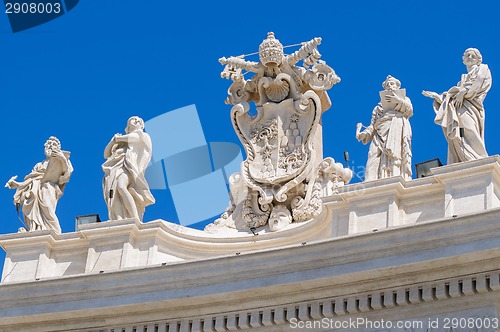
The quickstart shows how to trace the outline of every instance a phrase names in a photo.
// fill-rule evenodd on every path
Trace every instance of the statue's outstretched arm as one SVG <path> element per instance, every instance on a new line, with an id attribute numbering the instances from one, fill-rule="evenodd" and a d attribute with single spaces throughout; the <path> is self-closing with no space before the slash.
<path id="1" fill-rule="evenodd" d="M 5 185 L 5 187 L 11 189 L 18 188 L 22 183 L 15 181 L 16 180 L 18 176 L 17 175 L 10 178 Z"/>
<path id="2" fill-rule="evenodd" d="M 440 103 L 442 103 L 442 95 L 439 94 L 435 92 L 423 90 L 422 93 L 425 96 L 434 99 Z"/>
<path id="3" fill-rule="evenodd" d="M 361 130 L 363 126 L 362 123 L 358 123 L 356 132 L 357 130 L 356 136 L 357 140 L 362 142 L 363 144 L 367 144 L 368 142 L 372 140 L 375 133 L 375 123 L 377 118 L 377 114 L 381 111 L 382 106 L 379 102 L 374 108 L 372 112 L 372 116 L 371 118 L 370 125 L 367 127 L 362 131 Z"/>
<path id="4" fill-rule="evenodd" d="M 317 46 L 321 44 L 322 39 L 318 37 L 304 43 L 299 50 L 285 57 L 285 61 L 290 65 L 294 65 L 300 61 L 307 59 L 311 56 L 317 61 L 322 55 L 317 51 Z M 315 62 L 313 61 L 309 61 L 310 63 Z"/>

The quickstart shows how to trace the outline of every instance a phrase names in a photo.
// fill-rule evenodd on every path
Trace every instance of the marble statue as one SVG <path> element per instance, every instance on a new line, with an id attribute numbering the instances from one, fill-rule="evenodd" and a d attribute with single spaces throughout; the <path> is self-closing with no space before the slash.
<path id="1" fill-rule="evenodd" d="M 492 84 L 492 79 L 490 71 L 487 65 L 482 63 L 482 56 L 478 49 L 472 48 L 468 48 L 464 53 L 462 59 L 467 68 L 467 74 L 462 74 L 461 80 L 454 86 L 447 91 L 440 94 L 429 91 L 422 91 L 423 95 L 434 99 L 433 106 L 436 116 L 434 122 L 441 126 L 448 144 L 448 152 L 447 163 L 449 164 L 472 160 L 476 160 L 488 156 L 485 146 L 484 139 L 484 118 L 485 118 L 483 102 Z"/>
<path id="2" fill-rule="evenodd" d="M 26 229 L 21 228 L 20 231 L 54 230 L 57 233 L 61 233 L 61 228 L 56 213 L 56 208 L 58 201 L 63 194 L 65 187 L 68 182 L 73 171 L 72 165 L 69 159 L 70 153 L 61 149 L 60 141 L 55 137 L 50 137 L 44 145 L 45 160 L 35 165 L 31 173 L 26 176 L 22 182 L 15 181 L 17 176 L 12 177 L 6 184 L 7 189 L 16 189 L 14 197 L 14 203 L 17 209 L 22 206 L 22 212 Z"/>
<path id="3" fill-rule="evenodd" d="M 249 61 L 242 56 L 218 59 L 225 67 L 220 76 L 234 81 L 228 91 L 227 104 L 232 104 L 231 119 L 234 129 L 246 151 L 247 159 L 242 163 L 241 172 L 230 177 L 231 201 L 225 213 L 213 223 L 206 227 L 206 232 L 216 232 L 224 227 L 235 228 L 239 230 L 253 230 L 266 226 L 272 231 L 286 228 L 290 223 L 308 220 L 321 213 L 322 207 L 321 197 L 325 192 L 323 185 L 330 184 L 330 191 L 334 191 L 332 182 L 337 181 L 337 185 L 348 178 L 349 169 L 343 176 L 332 175 L 337 172 L 321 171 L 331 164 L 330 160 L 323 165 L 322 153 L 321 120 L 322 113 L 332 105 L 326 91 L 341 80 L 330 67 L 320 59 L 321 55 L 317 49 L 321 42 L 321 38 L 316 38 L 301 44 L 300 49 L 289 55 L 284 55 L 284 47 L 271 31 L 259 47 L 259 62 Z M 250 102 L 255 104 L 255 116 L 250 113 Z M 245 79 L 243 70 L 254 74 L 251 78 Z"/>
<path id="4" fill-rule="evenodd" d="M 115 134 L 104 150 L 104 157 L 108 160 L 101 166 L 105 174 L 103 180 L 103 190 L 104 196 L 108 209 L 109 219 L 114 220 L 132 218 L 142 221 L 146 206 L 153 204 L 155 200 L 150 191 L 144 174 L 152 156 L 152 145 L 150 137 L 144 130 L 144 122 L 139 116 L 133 116 L 128 120 L 125 135 L 119 134 Z"/>
<path id="5" fill-rule="evenodd" d="M 401 176 L 407 180 L 412 180 L 412 156 L 411 145 L 412 133 L 409 118 L 413 113 L 413 108 L 410 100 L 406 95 L 405 89 L 401 89 L 401 84 L 399 80 L 389 75 L 382 84 L 384 90 L 380 92 L 380 96 L 381 100 L 373 110 L 370 125 L 362 131 L 363 123 L 357 123 L 356 134 L 357 140 L 365 144 L 371 141 L 369 149 L 365 173 L 365 181 L 369 181 L 394 176 Z"/>

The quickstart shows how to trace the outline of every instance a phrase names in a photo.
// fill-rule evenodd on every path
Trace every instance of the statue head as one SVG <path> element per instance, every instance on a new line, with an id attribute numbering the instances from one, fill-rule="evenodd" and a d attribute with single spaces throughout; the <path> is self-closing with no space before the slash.
<path id="1" fill-rule="evenodd" d="M 141 132 L 144 128 L 144 123 L 143 119 L 137 116 L 133 116 L 129 118 L 127 122 L 127 126 L 125 129 L 125 131 L 127 134 L 132 132 L 136 130 L 141 130 Z"/>
<path id="2" fill-rule="evenodd" d="M 259 49 L 259 57 L 262 64 L 267 67 L 274 67 L 279 66 L 282 62 L 284 57 L 284 53 L 282 44 L 275 38 L 273 32 L 269 32 L 267 38 L 260 44 Z"/>
<path id="3" fill-rule="evenodd" d="M 283 229 L 289 225 L 292 221 L 292 217 L 290 212 L 288 208 L 285 206 L 280 204 L 275 206 L 274 206 L 268 221 L 269 227 L 271 231 L 275 231 Z"/>
<path id="4" fill-rule="evenodd" d="M 45 142 L 44 147 L 44 152 L 47 157 L 49 157 L 51 156 L 53 152 L 61 150 L 61 144 L 58 138 L 52 136 Z"/>
<path id="5" fill-rule="evenodd" d="M 386 79 L 382 84 L 382 87 L 386 90 L 399 90 L 401 86 L 401 82 L 397 79 L 393 77 L 390 75 L 388 75 Z"/>
<path id="6" fill-rule="evenodd" d="M 483 63 L 482 62 L 482 56 L 478 49 L 474 48 L 469 48 L 464 51 L 464 53 L 462 57 L 463 63 L 467 66 L 479 64 Z"/>

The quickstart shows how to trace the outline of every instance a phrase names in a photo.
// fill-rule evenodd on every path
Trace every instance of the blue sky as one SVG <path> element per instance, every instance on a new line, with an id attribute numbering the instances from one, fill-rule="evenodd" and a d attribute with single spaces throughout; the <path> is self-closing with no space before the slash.
<path id="1" fill-rule="evenodd" d="M 230 82 L 220 78 L 221 66 L 218 57 L 254 53 L 269 31 L 273 31 L 284 46 L 323 37 L 319 50 L 325 60 L 343 80 L 329 91 L 333 106 L 323 116 L 324 155 L 343 162 L 343 151 L 349 151 L 352 167 L 357 170 L 366 163 L 367 148 L 355 139 L 356 122 L 369 123 L 373 107 L 377 104 L 382 82 L 388 74 L 399 78 L 414 106 L 414 116 L 410 119 L 413 131 L 413 163 L 438 157 L 445 163 L 447 146 L 440 128 L 433 123 L 432 101 L 421 95 L 422 89 L 441 92 L 456 84 L 465 70 L 460 57 L 467 47 L 477 47 L 492 71 L 493 85 L 485 101 L 486 115 L 486 146 L 490 156 L 500 152 L 496 126 L 499 122 L 500 95 L 495 78 L 500 77 L 499 6 L 496 1 L 382 1 L 330 1 L 322 3 L 282 2 L 275 6 L 267 2 L 190 3 L 186 2 L 112 0 L 82 1 L 70 12 L 50 22 L 22 32 L 12 33 L 3 6 L 0 15 L 0 107 L 3 119 L 3 142 L 0 172 L 0 234 L 16 232 L 20 226 L 12 199 L 14 192 L 2 186 L 13 175 L 25 176 L 43 157 L 43 143 L 52 134 L 60 139 L 64 149 L 72 152 L 71 159 L 75 170 L 57 209 L 63 232 L 74 232 L 75 216 L 96 213 L 106 220 L 107 212 L 101 189 L 103 150 L 110 138 L 117 132 L 123 132 L 127 119 L 134 114 L 148 120 L 169 111 L 195 103 L 207 142 L 231 142 L 239 144 L 229 119 L 230 106 L 224 104 Z M 178 218 L 171 204 L 160 204 L 146 210 L 145 222 L 158 218 L 175 222 Z M 169 202 L 165 192 L 152 192 L 163 202 Z"/>

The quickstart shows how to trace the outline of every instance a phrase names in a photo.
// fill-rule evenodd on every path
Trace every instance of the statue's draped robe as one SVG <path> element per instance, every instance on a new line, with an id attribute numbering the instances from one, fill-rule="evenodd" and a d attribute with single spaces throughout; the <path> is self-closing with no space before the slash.
<path id="1" fill-rule="evenodd" d="M 55 212 L 59 198 L 63 195 L 65 183 L 59 184 L 58 180 L 51 181 L 46 178 L 47 171 L 49 167 L 60 167 L 59 162 L 50 163 L 50 159 L 47 159 L 42 162 L 36 164 L 31 173 L 26 176 L 23 181 L 18 187 L 14 196 L 14 202 L 21 202 L 24 220 L 29 231 L 53 229 L 56 233 L 61 233 L 60 225 Z M 60 172 L 52 170 L 53 173 L 63 175 L 64 171 L 61 167 Z M 69 169 L 70 174 L 72 170 L 68 160 Z"/>
<path id="2" fill-rule="evenodd" d="M 436 113 L 435 123 L 441 126 L 448 144 L 448 156 L 447 160 L 448 164 L 465 161 L 474 160 L 488 156 L 484 142 L 484 122 L 485 116 L 483 102 L 491 86 L 492 80 L 490 71 L 487 65 L 482 64 L 478 65 L 474 65 L 467 74 L 463 74 L 460 81 L 457 86 L 442 94 L 441 101 L 435 99 L 433 106 Z M 457 109 L 455 97 L 460 88 L 457 87 L 464 87 L 467 91 L 464 96 L 462 106 Z M 463 138 L 460 134 L 460 128 L 463 128 Z"/>
<path id="3" fill-rule="evenodd" d="M 412 176 L 411 161 L 412 156 L 411 147 L 412 130 L 408 119 L 412 114 L 412 107 L 409 99 L 405 97 L 405 101 L 396 109 L 388 110 L 384 110 L 380 103 L 373 109 L 371 123 L 365 130 L 367 136 L 362 140 L 363 144 L 367 144 L 371 139 L 365 173 L 365 181 L 374 180 L 394 176 L 401 175 L 407 180 L 411 180 Z"/>
<path id="4" fill-rule="evenodd" d="M 121 204 L 113 204 L 112 200 L 121 200 L 121 198 L 116 190 L 116 179 L 122 174 L 126 174 L 129 184 L 128 191 L 132 196 L 135 202 L 139 218 L 142 219 L 146 206 L 153 204 L 155 200 L 149 189 L 148 183 L 145 178 L 144 174 L 152 155 L 152 144 L 149 135 L 141 131 L 137 131 L 140 143 L 134 143 L 135 147 L 132 149 L 127 142 L 118 143 L 118 145 L 111 155 L 102 166 L 105 175 L 103 179 L 103 190 L 105 201 L 109 208 L 109 216 L 110 220 L 114 220 L 124 218 L 133 218 Z M 111 190 L 113 190 L 113 195 L 109 195 Z"/>

